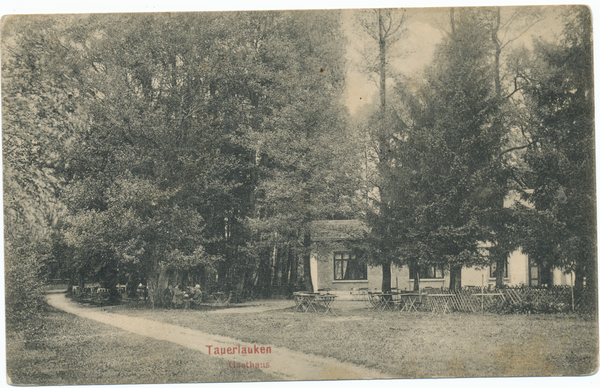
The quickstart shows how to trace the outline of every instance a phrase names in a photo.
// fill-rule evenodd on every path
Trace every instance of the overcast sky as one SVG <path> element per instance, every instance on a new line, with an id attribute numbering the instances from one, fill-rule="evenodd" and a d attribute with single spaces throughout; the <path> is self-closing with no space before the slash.
<path id="1" fill-rule="evenodd" d="M 449 30 L 449 17 L 448 8 L 413 8 L 408 10 L 407 35 L 392 47 L 390 54 L 390 65 L 395 71 L 418 79 L 426 67 L 431 64 L 436 45 L 440 42 L 443 36 L 443 30 Z M 373 77 L 369 78 L 362 69 L 354 65 L 360 62 L 360 50 L 365 42 L 375 42 L 358 28 L 352 18 L 353 12 L 346 12 L 344 16 L 344 29 L 349 40 L 348 55 L 349 65 L 347 75 L 345 103 L 351 114 L 355 114 L 361 108 L 378 101 L 378 88 Z M 561 7 L 556 6 L 542 7 L 545 14 L 544 19 L 536 24 L 516 40 L 508 47 L 516 47 L 522 44 L 531 48 L 533 37 L 542 37 L 548 40 L 554 40 L 561 32 L 561 26 L 559 15 Z M 513 38 L 520 34 L 519 28 L 508 29 L 505 41 Z M 515 12 L 516 8 L 502 8 L 502 16 L 506 17 Z M 393 84 L 393 79 L 388 81 L 390 88 Z M 361 33 L 365 41 L 360 41 Z"/>

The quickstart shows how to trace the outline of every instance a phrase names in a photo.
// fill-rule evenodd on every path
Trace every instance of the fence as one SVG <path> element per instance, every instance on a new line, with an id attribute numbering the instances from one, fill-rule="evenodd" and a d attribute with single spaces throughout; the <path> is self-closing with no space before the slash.
<path id="1" fill-rule="evenodd" d="M 448 305 L 453 311 L 474 312 L 489 311 L 501 313 L 544 313 L 567 312 L 572 311 L 584 314 L 595 313 L 597 308 L 597 296 L 591 288 L 573 288 L 569 286 L 541 287 L 523 287 L 505 287 L 501 289 L 486 289 L 482 291 L 481 287 L 465 287 L 456 291 L 447 289 L 433 288 L 426 288 L 421 291 L 426 294 L 450 294 L 454 295 L 449 299 Z M 435 297 L 421 305 L 423 310 L 431 310 L 435 308 Z"/>

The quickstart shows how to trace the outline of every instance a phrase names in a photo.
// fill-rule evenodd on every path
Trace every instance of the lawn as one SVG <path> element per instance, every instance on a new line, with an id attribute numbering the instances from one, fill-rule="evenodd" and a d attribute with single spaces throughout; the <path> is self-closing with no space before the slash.
<path id="1" fill-rule="evenodd" d="M 26 385 L 118 384 L 129 383 L 160 383 L 270 380 L 272 377 L 255 369 L 230 369 L 226 360 L 210 357 L 200 352 L 189 349 L 164 341 L 159 341 L 123 331 L 108 325 L 85 319 L 50 308 L 49 312 L 42 315 L 46 326 L 32 340 L 26 343 L 18 336 L 7 331 L 7 371 L 11 384 Z"/>
<path id="2" fill-rule="evenodd" d="M 407 378 L 434 377 L 534 376 L 587 375 L 596 371 L 598 359 L 598 327 L 595 318 L 570 314 L 540 315 L 511 315 L 455 313 L 449 314 L 382 312 L 375 312 L 355 304 L 349 304 L 350 308 L 343 308 L 344 302 L 338 302 L 337 316 L 295 312 L 290 308 L 245 314 L 214 314 L 204 310 L 151 310 L 118 306 L 111 309 L 116 313 L 137 316 L 235 338 L 241 341 L 267 344 L 334 358 L 379 370 L 383 372 Z"/>

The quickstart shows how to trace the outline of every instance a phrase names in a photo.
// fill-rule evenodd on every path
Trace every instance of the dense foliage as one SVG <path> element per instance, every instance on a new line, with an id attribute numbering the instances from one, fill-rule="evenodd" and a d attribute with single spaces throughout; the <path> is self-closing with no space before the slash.
<path id="1" fill-rule="evenodd" d="M 529 83 L 524 93 L 531 123 L 528 134 L 531 144 L 524 157 L 530 172 L 528 179 L 529 188 L 534 190 L 526 197 L 535 205 L 535 212 L 530 214 L 531 225 L 524 240 L 525 252 L 537 261 L 552 267 L 558 266 L 575 272 L 577 286 L 583 286 L 585 277 L 588 285 L 595 285 L 597 281 L 597 268 L 596 197 L 594 173 L 595 160 L 594 143 L 594 101 L 591 29 L 591 15 L 588 8 L 581 7 L 564 14 L 565 30 L 559 45 L 538 40 L 531 55 L 531 67 L 528 77 Z"/>
<path id="2" fill-rule="evenodd" d="M 366 218 L 371 230 L 367 243 L 361 246 L 371 261 L 384 267 L 383 290 L 391 288 L 385 274 L 390 262 L 411 267 L 417 281 L 421 267 L 434 266 L 451 271 L 451 287 L 460 287 L 458 276 L 462 267 L 496 265 L 496 282 L 501 287 L 503 266 L 509 254 L 520 246 L 546 275 L 555 267 L 575 271 L 578 284 L 596 285 L 595 219 L 592 52 L 589 9 L 574 6 L 563 12 L 564 29 L 560 41 L 536 40 L 532 47 L 511 44 L 544 17 L 538 11 L 526 8 L 508 11 L 497 8 L 471 8 L 449 9 L 449 23 L 431 64 L 421 76 L 392 75 L 396 87 L 386 98 L 382 78 L 390 76 L 383 66 L 366 68 L 380 78 L 380 108 L 363 127 L 372 140 L 371 163 L 376 166 L 377 176 L 371 187 L 376 194 Z M 382 31 L 394 24 L 379 17 L 379 60 L 387 63 Z M 548 275 L 542 283 L 552 285 Z"/>

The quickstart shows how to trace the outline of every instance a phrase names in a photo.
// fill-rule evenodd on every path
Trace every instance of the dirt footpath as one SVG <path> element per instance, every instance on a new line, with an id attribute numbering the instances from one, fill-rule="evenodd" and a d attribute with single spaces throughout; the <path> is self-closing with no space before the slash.
<path id="1" fill-rule="evenodd" d="M 274 375 L 277 379 L 286 380 L 318 380 L 395 378 L 378 371 L 339 361 L 333 358 L 311 355 L 267 344 L 256 344 L 243 342 L 227 337 L 209 334 L 175 325 L 162 323 L 142 318 L 125 316 L 101 311 L 97 308 L 83 307 L 68 299 L 64 293 L 49 293 L 47 297 L 48 303 L 53 307 L 78 316 L 111 325 L 133 333 L 150 337 L 159 340 L 167 341 L 208 354 L 210 348 L 210 356 L 223 358 L 233 362 L 229 366 L 250 365 L 261 365 L 260 371 Z M 240 348 L 257 349 L 271 347 L 271 354 L 262 354 L 259 350 L 258 354 L 215 354 L 215 348 L 229 348 L 234 353 L 238 353 Z"/>

